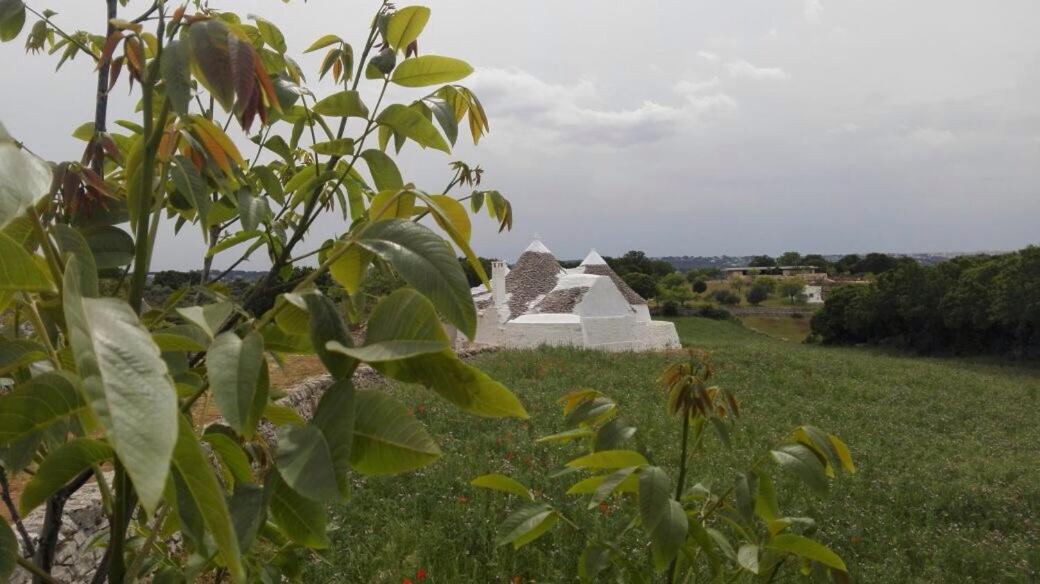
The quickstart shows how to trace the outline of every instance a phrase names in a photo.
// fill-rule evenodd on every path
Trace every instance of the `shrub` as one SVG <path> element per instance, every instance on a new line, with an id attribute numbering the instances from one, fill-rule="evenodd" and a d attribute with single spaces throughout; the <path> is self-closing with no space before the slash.
<path id="1" fill-rule="evenodd" d="M 750 304 L 757 305 L 769 298 L 769 287 L 767 284 L 759 283 L 754 283 L 746 294 L 746 299 Z"/>
<path id="2" fill-rule="evenodd" d="M 623 281 L 638 294 L 645 299 L 655 298 L 657 290 L 657 285 L 653 276 L 638 272 L 630 272 L 622 276 Z"/>
<path id="3" fill-rule="evenodd" d="M 732 314 L 728 311 L 724 309 L 718 308 L 709 304 L 698 305 L 695 314 L 696 316 L 716 320 L 728 320 L 733 318 Z"/>
<path id="4" fill-rule="evenodd" d="M 699 294 L 704 293 L 707 289 L 707 283 L 702 280 L 695 280 L 692 284 L 692 288 L 695 293 Z"/>
<path id="5" fill-rule="evenodd" d="M 728 289 L 718 289 L 711 295 L 716 301 L 723 305 L 732 306 L 740 303 L 740 298 L 732 291 Z"/>
<path id="6" fill-rule="evenodd" d="M 667 316 L 679 316 L 680 312 L 680 305 L 677 301 L 669 300 L 662 303 L 662 315 Z"/>

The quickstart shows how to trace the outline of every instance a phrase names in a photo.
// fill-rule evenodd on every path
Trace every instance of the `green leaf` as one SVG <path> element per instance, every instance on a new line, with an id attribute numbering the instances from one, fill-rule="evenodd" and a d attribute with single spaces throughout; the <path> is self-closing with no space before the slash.
<path id="1" fill-rule="evenodd" d="M 147 512 L 152 513 L 162 497 L 177 436 L 177 406 L 176 391 L 159 350 L 126 302 L 109 298 L 82 298 L 75 273 L 79 269 L 79 259 L 73 255 L 66 270 L 64 297 L 64 311 L 69 330 L 69 339 L 90 407 L 126 469 Z"/>
<path id="2" fill-rule="evenodd" d="M 847 473 L 855 473 L 856 469 L 849 449 L 845 442 L 843 441 L 837 436 L 833 434 L 829 434 L 826 436 L 836 452 L 842 467 Z"/>
<path id="3" fill-rule="evenodd" d="M 104 442 L 87 438 L 78 438 L 60 446 L 48 455 L 39 466 L 32 478 L 25 486 L 19 501 L 19 512 L 24 516 L 41 504 L 81 473 L 95 465 L 112 458 L 114 453 L 111 447 Z"/>
<path id="4" fill-rule="evenodd" d="M 172 461 L 176 471 L 198 509 L 207 530 L 212 536 L 218 548 L 223 565 L 227 567 L 233 579 L 238 582 L 244 579 L 244 570 L 242 566 L 238 541 L 224 494 L 211 465 L 200 445 L 188 420 L 184 416 L 179 416 L 179 433 Z"/>
<path id="5" fill-rule="evenodd" d="M 376 119 L 378 123 L 389 128 L 395 132 L 413 140 L 424 147 L 429 147 L 449 153 L 450 149 L 447 143 L 429 120 L 417 111 L 401 104 L 392 104 L 384 109 Z"/>
<path id="6" fill-rule="evenodd" d="M 178 314 L 188 321 L 197 326 L 207 334 L 211 338 L 218 332 L 221 326 L 231 314 L 233 310 L 233 305 L 229 302 L 220 302 L 203 306 L 196 306 L 177 308 L 175 309 Z"/>
<path id="7" fill-rule="evenodd" d="M 427 354 L 440 352 L 450 349 L 448 342 L 437 341 L 407 340 L 390 340 L 354 348 L 346 347 L 335 341 L 328 342 L 326 348 L 331 351 L 337 352 L 354 358 L 364 362 L 381 362 L 405 359 Z"/>
<path id="8" fill-rule="evenodd" d="M 287 48 L 286 42 L 282 33 L 276 26 L 269 21 L 258 17 L 254 17 L 261 37 L 265 42 L 279 53 L 284 54 Z"/>
<path id="9" fill-rule="evenodd" d="M 0 290 L 21 291 L 52 291 L 54 287 L 48 274 L 34 259 L 34 255 L 29 253 L 26 249 L 6 234 L 0 231 Z"/>
<path id="10" fill-rule="evenodd" d="M 134 242 L 130 235 L 118 227 L 112 226 L 100 226 L 85 229 L 82 234 L 94 258 L 97 268 L 102 270 L 127 266 L 132 262 L 134 255 Z"/>
<path id="11" fill-rule="evenodd" d="M 225 109 L 230 111 L 234 103 L 234 77 L 230 58 L 229 37 L 230 31 L 225 23 L 217 18 L 193 22 L 188 29 L 188 39 L 192 60 L 196 66 L 199 80 Z"/>
<path id="12" fill-rule="evenodd" d="M 446 100 L 439 98 L 429 98 L 424 101 L 430 108 L 448 140 L 453 145 L 456 143 L 458 135 L 458 122 L 455 116 L 454 108 Z M 482 202 L 483 195 L 479 194 L 481 200 L 470 203 L 479 211 L 479 206 Z M 479 193 L 474 193 L 475 199 Z"/>
<path id="13" fill-rule="evenodd" d="M 557 523 L 559 518 L 557 512 L 547 505 L 540 504 L 523 507 L 508 517 L 499 527 L 500 534 L 496 541 L 496 545 L 513 544 L 514 549 L 518 549 L 524 545 L 533 541 L 545 533 Z"/>
<path id="14" fill-rule="evenodd" d="M 288 333 L 295 334 L 307 334 L 310 329 L 309 314 L 306 309 L 306 304 L 301 295 L 294 293 L 286 293 L 277 301 L 284 304 L 275 316 L 275 321 L 279 328 Z"/>
<path id="15" fill-rule="evenodd" d="M 593 430 L 583 427 L 581 428 L 577 428 L 539 438 L 535 441 L 539 443 L 546 442 L 563 442 L 590 437 L 593 435 Z"/>
<path id="16" fill-rule="evenodd" d="M 330 276 L 350 294 L 356 293 L 360 288 L 365 271 L 372 258 L 372 254 L 358 245 L 353 245 L 337 257 L 329 267 Z M 341 243 L 335 245 L 333 249 L 337 252 L 345 244 Z"/>
<path id="17" fill-rule="evenodd" d="M 566 467 L 578 468 L 616 469 L 627 467 L 640 467 L 650 464 L 643 455 L 635 451 L 629 450 L 607 450 L 593 453 L 579 457 L 566 463 Z"/>
<path id="18" fill-rule="evenodd" d="M 341 38 L 336 35 L 331 34 L 327 34 L 318 39 L 307 48 L 304 52 L 305 53 L 313 52 L 334 44 L 343 42 Z"/>
<path id="19" fill-rule="evenodd" d="M 755 501 L 755 513 L 768 523 L 776 519 L 780 516 L 780 512 L 775 488 L 771 479 L 767 475 L 755 473 L 757 487 Z"/>
<path id="20" fill-rule="evenodd" d="M 215 403 L 229 425 L 246 439 L 251 439 L 267 402 L 268 389 L 263 371 L 267 364 L 263 356 L 264 344 L 262 336 L 254 330 L 241 339 L 236 333 L 229 331 L 216 336 L 207 353 L 207 368 Z"/>
<path id="21" fill-rule="evenodd" d="M 353 139 L 347 138 L 342 138 L 314 144 L 313 147 L 315 153 L 322 155 L 339 156 L 341 157 L 352 153 L 354 149 L 354 143 Z"/>
<path id="22" fill-rule="evenodd" d="M 152 334 L 153 340 L 162 352 L 186 352 L 205 351 L 211 340 L 206 334 L 197 327 L 190 325 L 176 325 L 171 327 L 160 329 Z"/>
<path id="23" fill-rule="evenodd" d="M 688 528 L 688 520 L 681 504 L 673 499 L 670 480 L 665 472 L 658 467 L 647 467 L 642 470 L 639 480 L 639 503 L 640 517 L 644 528 L 650 536 L 653 561 L 657 570 L 662 570 L 675 558 L 687 536 Z"/>
<path id="24" fill-rule="evenodd" d="M 7 394 L 0 396 L 0 446 L 22 438 L 33 432 L 45 429 L 53 423 L 64 418 L 78 413 L 86 406 L 77 387 L 78 380 L 69 374 L 57 372 L 48 372 L 37 376 L 17 386 Z"/>
<path id="25" fill-rule="evenodd" d="M 218 243 L 210 247 L 206 253 L 206 257 L 211 257 L 227 249 L 229 249 L 247 241 L 265 236 L 265 231 L 253 229 L 237 232 L 223 239 Z"/>
<path id="26" fill-rule="evenodd" d="M 186 116 L 192 95 L 192 90 L 190 76 L 190 57 L 187 43 L 175 39 L 166 45 L 163 51 L 160 66 L 160 74 L 165 86 L 165 91 L 173 109 L 179 115 Z"/>
<path id="27" fill-rule="evenodd" d="M 288 424 L 305 425 L 306 421 L 300 416 L 298 412 L 290 407 L 271 402 L 269 402 L 265 408 L 263 417 L 273 424 L 278 427 Z"/>
<path id="28" fill-rule="evenodd" d="M 0 341 L 0 376 L 35 362 L 47 359 L 48 355 L 45 348 L 36 342 L 22 339 Z M 0 396 L 0 404 L 4 398 Z"/>
<path id="29" fill-rule="evenodd" d="M 600 582 L 599 575 L 610 566 L 610 549 L 603 545 L 595 543 L 590 543 L 584 550 L 579 560 L 578 571 L 579 579 L 583 582 Z"/>
<path id="30" fill-rule="evenodd" d="M 838 555 L 822 544 L 801 535 L 787 533 L 777 535 L 771 538 L 765 548 L 792 554 L 814 561 L 843 572 L 847 572 L 846 565 Z"/>
<path id="31" fill-rule="evenodd" d="M 266 223 L 273 216 L 266 199 L 255 195 L 247 189 L 240 189 L 234 198 L 238 209 L 242 227 L 246 230 L 255 230 L 262 224 Z"/>
<path id="32" fill-rule="evenodd" d="M 823 491 L 827 489 L 827 479 L 825 473 L 825 468 L 815 453 L 808 447 L 799 443 L 783 445 L 770 453 L 772 457 L 780 466 L 793 472 L 814 490 Z"/>
<path id="33" fill-rule="evenodd" d="M 396 68 L 391 77 L 391 81 L 401 86 L 414 88 L 458 81 L 473 73 L 473 68 L 467 63 L 461 60 L 447 57 L 432 55 L 425 55 L 403 61 Z"/>
<path id="34" fill-rule="evenodd" d="M 618 490 L 625 481 L 629 480 L 638 469 L 637 467 L 627 467 L 618 470 L 605 477 L 596 487 L 587 505 L 588 509 L 594 509 Z"/>
<path id="35" fill-rule="evenodd" d="M 403 180 L 397 166 L 391 158 L 382 151 L 374 149 L 369 149 L 361 152 L 361 157 L 367 163 L 377 191 L 392 190 L 402 189 L 404 185 Z"/>
<path id="36" fill-rule="evenodd" d="M 447 243 L 426 227 L 407 220 L 394 219 L 375 222 L 367 228 L 359 244 L 388 262 L 408 283 L 430 300 L 441 314 L 469 338 L 473 338 L 476 330 L 476 314 L 468 282 L 454 253 Z"/>
<path id="37" fill-rule="evenodd" d="M 495 473 L 478 476 L 469 483 L 474 486 L 513 494 L 532 502 L 534 501 L 534 497 L 530 490 L 522 484 L 514 479 L 502 474 Z"/>
<path id="38" fill-rule="evenodd" d="M 277 452 L 275 458 L 277 468 L 286 484 L 302 495 L 316 501 L 328 501 L 338 499 L 340 494 L 333 468 L 331 455 L 328 444 L 319 428 L 309 424 L 304 426 L 294 425 L 286 425 L 279 428 Z"/>
<path id="39" fill-rule="evenodd" d="M 312 422 L 321 432 L 327 442 L 340 495 L 345 498 L 349 492 L 348 474 L 353 445 L 356 416 L 356 392 L 351 379 L 338 379 L 326 389 L 312 417 Z"/>
<path id="40" fill-rule="evenodd" d="M 256 536 L 266 520 L 267 513 L 271 491 L 250 483 L 237 483 L 228 504 L 230 515 L 240 550 L 248 551 L 255 540 Z M 156 580 L 152 580 L 154 584 L 159 584 Z"/>
<path id="41" fill-rule="evenodd" d="M 0 0 L 0 42 L 7 42 L 16 38 L 21 31 L 26 18 L 26 12 L 24 4 L 21 0 Z"/>
<path id="42" fill-rule="evenodd" d="M 201 439 L 209 444 L 212 449 L 218 456 L 223 466 L 237 484 L 253 482 L 253 474 L 248 457 L 239 445 L 225 432 L 229 431 L 224 427 L 223 432 L 211 431 L 209 426 Z"/>
<path id="43" fill-rule="evenodd" d="M 520 401 L 509 390 L 480 371 L 460 361 L 451 350 L 395 361 L 373 363 L 373 367 L 388 377 L 406 382 L 423 384 L 465 411 L 482 416 L 527 418 L 527 413 Z M 412 289 L 399 289 L 378 303 L 369 319 L 365 345 L 394 340 L 421 340 L 447 342 L 447 338 L 430 301 Z"/>
<path id="44" fill-rule="evenodd" d="M 169 167 L 171 178 L 175 191 L 180 193 L 196 210 L 196 216 L 202 225 L 206 226 L 211 204 L 210 191 L 198 170 L 190 160 L 183 156 L 176 155 Z M 205 234 L 209 230 L 204 230 Z"/>
<path id="45" fill-rule="evenodd" d="M 357 391 L 355 396 L 357 407 L 353 443 L 350 461 L 355 470 L 364 474 L 373 475 L 394 474 L 414 469 L 433 462 L 441 455 L 441 451 L 422 425 L 397 401 L 382 391 Z"/>
<path id="46" fill-rule="evenodd" d="M 424 28 L 430 16 L 430 9 L 423 6 L 409 6 L 399 10 L 390 16 L 386 26 L 386 39 L 392 49 L 396 51 L 404 50 L 409 44 L 416 40 Z"/>
<path id="47" fill-rule="evenodd" d="M 329 542 L 326 532 L 327 519 L 324 504 L 305 498 L 297 493 L 283 482 L 278 472 L 268 473 L 268 488 L 273 489 L 270 505 L 271 515 L 276 524 L 296 543 L 310 548 L 321 549 L 329 547 Z"/>
<path id="48" fill-rule="evenodd" d="M 737 554 L 738 563 L 742 568 L 755 574 L 759 574 L 759 561 L 758 556 L 759 550 L 758 546 L 751 544 L 742 544 Z"/>
<path id="49" fill-rule="evenodd" d="M 52 227 L 53 234 L 64 259 L 75 255 L 79 261 L 78 268 L 73 272 L 78 279 L 78 288 L 83 296 L 98 297 L 98 285 L 97 268 L 95 260 L 87 242 L 79 230 L 67 225 L 59 223 Z"/>
<path id="50" fill-rule="evenodd" d="M 351 377 L 358 364 L 357 360 L 326 349 L 328 343 L 334 341 L 343 346 L 352 346 L 351 337 L 342 316 L 334 303 L 328 298 L 318 293 L 310 293 L 303 296 L 310 318 L 310 338 L 315 352 L 331 375 L 338 379 L 346 379 Z"/>
<path id="51" fill-rule="evenodd" d="M 5 518 L 0 517 L 0 581 L 7 581 L 13 572 L 17 564 L 17 559 L 21 553 L 18 543 L 13 532 L 8 525 Z"/>
<path id="52" fill-rule="evenodd" d="M 370 112 L 363 102 L 358 92 L 354 90 L 344 90 L 328 96 L 319 101 L 313 106 L 312 111 L 317 114 L 325 116 L 340 117 L 354 117 L 367 118 Z"/>
<path id="53" fill-rule="evenodd" d="M 636 428 L 628 425 L 626 421 L 621 418 L 615 418 L 602 426 L 597 432 L 594 444 L 594 450 L 599 451 L 616 449 L 625 441 L 635 434 Z"/>

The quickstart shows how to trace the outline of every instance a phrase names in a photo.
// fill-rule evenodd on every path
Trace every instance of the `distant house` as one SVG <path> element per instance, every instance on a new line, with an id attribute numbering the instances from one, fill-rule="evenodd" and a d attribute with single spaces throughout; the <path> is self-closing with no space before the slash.
<path id="1" fill-rule="evenodd" d="M 806 302 L 809 304 L 824 304 L 823 293 L 823 286 L 819 285 L 806 285 L 802 293 L 806 296 Z"/>
<path id="2" fill-rule="evenodd" d="M 744 277 L 766 275 L 770 276 L 793 277 L 802 277 L 808 280 L 812 280 L 821 279 L 826 277 L 826 273 L 816 266 L 778 266 L 756 267 L 747 266 L 741 267 L 725 268 L 723 271 L 727 279 L 734 279 Z"/>
<path id="3" fill-rule="evenodd" d="M 478 314 L 478 326 L 475 343 L 511 347 L 529 347 L 541 345 L 570 345 L 611 351 L 650 350 L 680 347 L 674 323 L 651 320 L 646 301 L 627 285 L 593 249 L 577 268 L 564 269 L 545 245 L 536 239 L 520 256 L 511 270 L 503 261 L 492 263 L 491 292 L 480 286 L 472 291 Z"/>

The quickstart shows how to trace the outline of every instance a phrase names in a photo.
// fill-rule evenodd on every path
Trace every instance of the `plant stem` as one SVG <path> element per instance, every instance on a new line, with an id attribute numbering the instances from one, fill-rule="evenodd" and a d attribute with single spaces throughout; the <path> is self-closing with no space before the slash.
<path id="1" fill-rule="evenodd" d="M 35 548 L 31 538 L 24 525 L 10 494 L 10 487 L 8 482 L 5 468 L 0 465 L 0 495 L 10 514 L 12 522 L 22 539 L 25 550 L 25 555 L 32 557 L 35 553 Z"/>
<path id="2" fill-rule="evenodd" d="M 24 302 L 28 310 L 30 319 L 37 335 L 42 342 L 54 367 L 59 370 L 63 369 L 59 356 L 53 345 L 34 301 L 27 293 Z"/>
<path id="3" fill-rule="evenodd" d="M 97 81 L 96 100 L 94 126 L 93 154 L 91 160 L 91 168 L 98 176 L 103 178 L 105 153 L 101 141 L 97 139 L 98 135 L 107 131 L 107 125 L 108 88 L 110 77 L 111 57 L 99 63 Z M 112 35 L 115 29 L 111 22 L 117 15 L 117 0 L 106 0 L 107 11 L 106 16 L 107 29 L 106 34 L 106 40 Z"/>
<path id="4" fill-rule="evenodd" d="M 33 8 L 25 4 L 25 9 L 52 27 L 58 34 L 71 43 L 75 45 L 82 51 L 87 54 L 96 62 L 99 58 L 91 49 L 78 40 L 68 34 L 55 24 L 47 17 L 33 9 Z"/>
<path id="5" fill-rule="evenodd" d="M 58 582 L 46 572 L 27 559 L 17 556 L 16 560 L 19 566 L 34 575 L 34 581 L 40 581 L 49 584 L 58 584 Z"/>
<path id="6" fill-rule="evenodd" d="M 689 414 L 683 411 L 683 419 L 681 449 L 681 454 L 679 464 L 679 472 L 675 496 L 675 500 L 681 502 L 681 498 L 684 488 L 687 470 L 688 447 L 689 427 L 690 425 Z M 668 570 L 667 582 L 671 584 L 674 582 L 678 565 L 678 556 L 672 560 Z"/>

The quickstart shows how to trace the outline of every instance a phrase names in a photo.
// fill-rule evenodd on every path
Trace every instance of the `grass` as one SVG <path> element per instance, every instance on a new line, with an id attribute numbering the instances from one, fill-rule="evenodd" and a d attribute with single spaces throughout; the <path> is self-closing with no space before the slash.
<path id="1" fill-rule="evenodd" d="M 801 342 L 807 337 L 810 331 L 810 322 L 809 318 L 777 317 L 766 317 L 754 315 L 740 317 L 742 323 L 749 328 L 780 340 L 796 342 Z"/>
<path id="2" fill-rule="evenodd" d="M 692 481 L 723 483 L 793 425 L 810 422 L 843 437 L 852 449 L 860 472 L 837 480 L 826 495 L 816 495 L 783 474 L 778 482 L 782 509 L 790 515 L 811 515 L 819 521 L 818 537 L 843 556 L 857 582 L 1036 582 L 1040 575 L 1040 381 L 1037 370 L 1000 363 L 915 358 L 859 349 L 829 348 L 784 342 L 727 322 L 688 318 L 676 321 L 683 342 L 713 351 L 719 384 L 736 391 L 745 412 L 733 436 L 733 448 L 726 451 L 713 442 L 692 461 Z M 617 355 L 563 348 L 491 353 L 477 359 L 478 366 L 508 385 L 523 399 L 532 416 L 531 422 L 488 420 L 463 415 L 419 388 L 394 385 L 388 390 L 409 403 L 440 443 L 446 455 L 431 466 L 403 476 L 356 480 L 351 500 L 333 510 L 338 529 L 324 561 L 311 565 L 308 580 L 322 582 L 399 582 L 424 567 L 430 582 L 572 582 L 576 559 L 584 544 L 581 534 L 565 526 L 519 551 L 493 545 L 496 527 L 517 501 L 467 485 L 472 476 L 500 471 L 520 479 L 556 502 L 566 501 L 559 482 L 545 477 L 567 460 L 572 451 L 561 445 L 535 445 L 532 438 L 562 429 L 556 398 L 578 387 L 596 387 L 619 402 L 627 419 L 640 428 L 632 443 L 659 463 L 674 468 L 678 424 L 664 416 L 661 392 L 655 380 L 668 357 L 660 354 Z M 576 503 L 564 504 L 571 517 L 586 517 Z"/>

